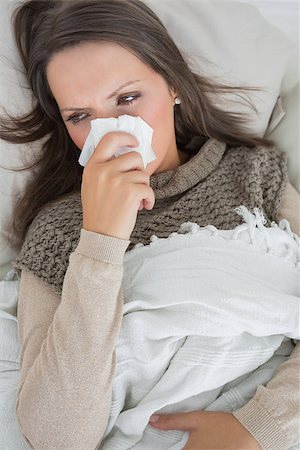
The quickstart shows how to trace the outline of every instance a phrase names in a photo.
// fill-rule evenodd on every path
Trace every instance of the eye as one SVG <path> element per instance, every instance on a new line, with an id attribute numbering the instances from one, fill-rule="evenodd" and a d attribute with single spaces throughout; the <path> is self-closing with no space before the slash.
<path id="1" fill-rule="evenodd" d="M 130 105 L 140 97 L 141 97 L 141 93 L 134 94 L 136 95 L 131 94 L 119 97 L 118 101 L 116 106 L 126 106 Z M 76 125 L 91 115 L 89 114 L 81 113 L 77 113 L 72 115 L 66 120 L 66 122 L 71 121 L 73 125 Z"/>
<path id="2" fill-rule="evenodd" d="M 136 102 L 137 98 L 141 97 L 141 94 L 137 94 L 135 95 L 129 94 L 131 95 L 126 95 L 118 98 L 118 101 L 117 106 L 120 106 L 120 103 L 118 102 L 122 101 L 121 104 L 126 105 L 124 106 L 131 105 L 135 100 Z M 127 100 L 123 101 L 125 99 L 130 99 L 132 100 Z"/>
<path id="3" fill-rule="evenodd" d="M 89 116 L 89 114 L 79 113 L 75 114 L 74 114 L 71 116 L 66 120 L 67 122 L 70 121 L 75 125 L 76 125 L 83 120 Z M 84 116 L 86 117 L 81 118 L 79 117 Z"/>

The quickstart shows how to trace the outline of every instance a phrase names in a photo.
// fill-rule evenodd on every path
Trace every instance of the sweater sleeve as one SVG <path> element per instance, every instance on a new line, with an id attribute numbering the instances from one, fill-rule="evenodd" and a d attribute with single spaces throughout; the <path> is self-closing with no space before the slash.
<path id="1" fill-rule="evenodd" d="M 288 360 L 283 363 L 278 369 L 273 377 L 266 386 L 260 385 L 257 390 L 254 396 L 248 403 L 238 410 L 233 413 L 234 415 L 249 432 L 253 435 L 264 450 L 287 450 L 293 445 L 299 444 L 300 440 L 300 344 L 298 340 L 297 344 Z M 288 181 L 279 210 L 278 215 L 279 219 L 287 219 L 291 226 L 292 231 L 300 236 L 299 210 L 300 206 L 299 194 Z"/>
<path id="2" fill-rule="evenodd" d="M 300 340 L 297 344 L 290 356 L 288 360 L 281 364 L 270 381 L 265 386 L 261 385 L 257 388 L 256 392 L 252 399 L 245 405 L 232 413 L 236 418 L 254 437 L 261 446 L 263 450 L 286 450 L 295 445 L 299 444 L 300 440 L 299 420 L 300 414 Z"/>
<path id="3" fill-rule="evenodd" d="M 300 237 L 300 195 L 298 191 L 292 186 L 290 182 L 288 182 L 286 189 L 284 193 L 283 199 L 278 212 L 278 218 L 277 216 L 278 221 L 282 219 L 287 219 L 291 227 L 291 230 L 295 233 Z"/>
<path id="4" fill-rule="evenodd" d="M 22 269 L 18 303 L 18 328 L 20 348 L 20 375 L 17 391 L 16 412 L 20 430 L 30 449 L 43 450 L 63 449 L 74 450 L 78 449 L 94 450 L 101 441 L 108 422 L 111 405 L 112 382 L 115 366 L 115 356 L 114 349 L 118 339 L 122 318 L 123 293 L 121 287 L 123 272 L 123 258 L 130 241 L 104 235 L 81 229 L 79 242 L 74 252 L 70 254 L 69 264 L 64 278 L 62 295 L 57 294 L 51 286 L 29 272 Z"/>

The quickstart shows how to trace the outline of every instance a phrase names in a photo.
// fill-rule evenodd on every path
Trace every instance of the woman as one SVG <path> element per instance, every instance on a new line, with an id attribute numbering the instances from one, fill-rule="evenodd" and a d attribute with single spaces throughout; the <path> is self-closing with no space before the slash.
<path id="1" fill-rule="evenodd" d="M 219 110 L 206 93 L 222 93 L 230 90 L 192 72 L 157 16 L 140 0 L 46 0 L 25 1 L 15 12 L 14 26 L 16 40 L 35 102 L 33 110 L 24 117 L 1 119 L 1 137 L 11 142 L 30 142 L 47 136 L 37 166 L 38 170 L 15 209 L 14 227 L 24 243 L 15 267 L 22 269 L 18 307 L 20 350 L 20 378 L 17 394 L 17 415 L 21 431 L 29 447 L 36 449 L 94 449 L 100 444 L 109 418 L 111 403 L 111 388 L 115 365 L 114 351 L 122 321 L 123 294 L 121 289 L 124 253 L 138 242 L 148 243 L 150 235 L 167 236 L 187 219 L 203 225 L 211 224 L 221 229 L 232 229 L 241 222 L 232 209 L 241 204 L 262 209 L 269 222 L 284 217 L 290 221 L 294 232 L 300 233 L 293 211 L 299 196 L 287 181 L 286 155 L 275 150 L 273 142 L 250 135 L 243 126 L 248 118 Z M 298 344 L 291 355 L 266 386 L 259 386 L 255 395 L 244 407 L 232 413 L 198 411 L 194 413 L 167 415 L 154 425 L 163 429 L 192 429 L 186 449 L 287 449 L 297 440 L 296 373 L 300 348 Z M 103 137 L 84 170 L 78 164 L 79 155 L 90 129 L 89 121 L 96 118 L 117 117 L 123 114 L 141 116 L 154 130 L 152 146 L 158 158 L 144 169 L 140 155 L 133 151 L 111 160 L 118 146 L 137 146 L 137 138 L 126 132 L 110 132 Z"/>

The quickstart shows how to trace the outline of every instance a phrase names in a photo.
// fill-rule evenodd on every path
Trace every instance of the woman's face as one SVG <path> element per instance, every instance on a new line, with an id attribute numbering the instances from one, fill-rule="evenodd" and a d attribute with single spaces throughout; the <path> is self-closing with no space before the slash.
<path id="1" fill-rule="evenodd" d="M 47 67 L 47 77 L 50 88 L 60 110 L 62 119 L 72 140 L 81 150 L 90 130 L 90 120 L 97 118 L 117 117 L 124 114 L 139 116 L 153 128 L 152 147 L 157 157 L 155 161 L 148 164 L 146 170 L 149 175 L 155 172 L 161 172 L 179 167 L 181 160 L 176 145 L 174 122 L 174 100 L 177 94 L 172 90 L 170 91 L 164 79 L 146 65 L 133 54 L 115 43 L 89 42 L 59 52 L 51 59 Z"/>

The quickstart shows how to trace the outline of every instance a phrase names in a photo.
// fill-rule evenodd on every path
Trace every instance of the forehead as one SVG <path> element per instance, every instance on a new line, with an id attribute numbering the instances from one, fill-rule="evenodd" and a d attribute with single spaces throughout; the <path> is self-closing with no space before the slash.
<path id="1" fill-rule="evenodd" d="M 121 85 L 130 80 L 144 80 L 139 86 L 143 85 L 157 90 L 166 89 L 166 84 L 164 79 L 157 73 L 149 67 L 134 54 L 127 49 L 115 43 L 99 42 L 87 42 L 64 50 L 54 55 L 47 67 L 47 76 L 49 85 L 53 95 L 61 108 L 67 104 L 72 103 L 72 99 L 77 98 L 79 102 L 82 95 L 84 103 L 94 103 L 96 94 L 99 102 L 106 101 L 107 96 Z M 133 84 L 129 89 L 135 89 Z"/>
<path id="2" fill-rule="evenodd" d="M 96 76 L 104 80 L 118 73 L 122 74 L 122 77 L 131 76 L 138 76 L 141 72 L 144 74 L 153 72 L 149 67 L 140 60 L 137 56 L 127 49 L 115 43 L 97 42 L 90 42 L 86 43 L 82 43 L 73 47 L 65 49 L 53 55 L 47 66 L 47 77 L 50 84 L 59 78 L 78 77 L 82 76 L 89 77 Z"/>

